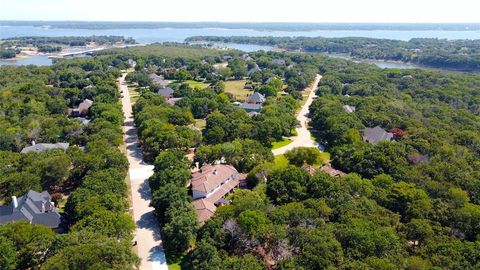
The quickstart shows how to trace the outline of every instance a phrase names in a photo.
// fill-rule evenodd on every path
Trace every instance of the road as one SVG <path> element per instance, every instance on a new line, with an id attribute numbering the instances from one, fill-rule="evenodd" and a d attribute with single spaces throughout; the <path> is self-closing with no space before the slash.
<path id="1" fill-rule="evenodd" d="M 292 141 L 291 143 L 283 147 L 272 150 L 274 155 L 280 155 L 294 148 L 299 147 L 319 147 L 319 145 L 312 137 L 307 125 L 309 110 L 310 105 L 312 104 L 313 100 L 316 95 L 315 91 L 319 83 L 322 76 L 318 74 L 315 79 L 311 86 L 310 86 L 304 91 L 310 91 L 309 95 L 305 103 L 300 110 L 297 115 L 297 119 L 301 126 L 296 128 L 297 136 L 291 137 Z"/>
<path id="2" fill-rule="evenodd" d="M 165 254 L 162 247 L 162 243 L 158 224 L 156 219 L 153 214 L 153 208 L 149 206 L 151 199 L 151 194 L 148 179 L 153 173 L 153 165 L 143 163 L 143 154 L 139 146 L 139 142 L 136 128 L 133 119 L 131 99 L 125 79 L 126 73 L 124 73 L 122 77 L 118 79 L 117 83 L 123 95 L 122 104 L 124 115 L 124 124 L 123 128 L 124 136 L 124 140 L 127 150 L 127 156 L 129 163 L 129 174 L 131 185 L 133 217 L 136 225 L 135 236 L 137 243 L 137 254 L 141 260 L 140 270 L 168 270 Z"/>

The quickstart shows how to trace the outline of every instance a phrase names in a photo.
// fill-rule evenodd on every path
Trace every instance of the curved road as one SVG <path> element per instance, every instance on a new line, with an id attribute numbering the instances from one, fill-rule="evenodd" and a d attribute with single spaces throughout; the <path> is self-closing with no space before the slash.
<path id="1" fill-rule="evenodd" d="M 319 147 L 319 145 L 312 137 L 307 125 L 309 110 L 310 105 L 312 104 L 313 100 L 316 95 L 315 91 L 322 77 L 318 73 L 312 85 L 308 87 L 305 91 L 310 91 L 309 95 L 305 103 L 297 115 L 297 119 L 301 126 L 296 128 L 298 136 L 290 137 L 293 141 L 289 144 L 283 147 L 273 150 L 272 151 L 274 155 L 280 155 L 294 148 L 299 147 Z"/>
<path id="2" fill-rule="evenodd" d="M 122 103 L 124 115 L 124 124 L 123 128 L 124 136 L 124 140 L 127 150 L 127 156 L 129 163 L 129 173 L 131 185 L 133 216 L 136 225 L 135 238 L 137 242 L 137 254 L 141 260 L 140 270 L 168 270 L 165 254 L 163 250 L 159 228 L 157 221 L 153 213 L 153 208 L 149 206 L 151 199 L 151 194 L 148 179 L 153 173 L 153 165 L 148 165 L 143 162 L 143 155 L 139 146 L 139 142 L 137 134 L 137 128 L 134 126 L 131 101 L 127 85 L 125 81 L 126 72 L 117 81 L 119 88 L 123 93 Z"/>

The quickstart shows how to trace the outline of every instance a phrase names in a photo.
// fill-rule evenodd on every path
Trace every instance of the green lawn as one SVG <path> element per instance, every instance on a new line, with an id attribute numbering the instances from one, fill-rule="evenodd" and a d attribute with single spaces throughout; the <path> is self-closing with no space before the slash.
<path id="1" fill-rule="evenodd" d="M 225 92 L 230 93 L 235 96 L 235 98 L 239 101 L 245 101 L 248 95 L 252 94 L 253 92 L 244 88 L 244 86 L 246 82 L 246 80 L 234 80 L 230 81 L 226 81 L 225 84 Z"/>
<path id="2" fill-rule="evenodd" d="M 167 262 L 168 268 L 170 270 L 189 270 L 192 268 L 190 267 L 188 255 L 184 256 L 178 257 L 173 258 L 173 257 L 166 254 L 167 258 Z"/>
<path id="3" fill-rule="evenodd" d="M 283 137 L 281 141 L 273 142 L 271 146 L 271 149 L 274 150 L 285 146 L 291 143 L 292 141 L 291 139 Z"/>
<path id="4" fill-rule="evenodd" d="M 195 119 L 194 126 L 200 129 L 201 130 L 203 130 L 205 128 L 206 124 L 206 120 L 204 119 Z"/>
<path id="5" fill-rule="evenodd" d="M 198 88 L 203 89 L 208 87 L 210 85 L 208 84 L 203 82 L 191 80 L 188 80 L 183 82 L 186 83 L 191 87 L 194 88 Z"/>

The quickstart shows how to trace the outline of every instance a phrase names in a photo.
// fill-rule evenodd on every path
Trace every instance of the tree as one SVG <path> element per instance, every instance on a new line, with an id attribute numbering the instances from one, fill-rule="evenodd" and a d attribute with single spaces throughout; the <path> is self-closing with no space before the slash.
<path id="1" fill-rule="evenodd" d="M 28 269 L 42 264 L 49 255 L 50 249 L 55 236 L 51 229 L 40 225 L 33 225 L 23 221 L 19 222 L 13 222 L 0 226 L 0 238 L 7 238 L 14 246 L 14 251 L 16 251 L 17 257 L 17 269 Z"/>
<path id="2" fill-rule="evenodd" d="M 195 234 L 199 226 L 197 217 L 192 205 L 188 203 L 183 203 L 181 204 L 172 205 L 166 212 L 166 219 L 167 221 L 162 228 L 162 236 L 165 240 L 164 245 L 166 250 L 178 255 L 184 252 L 194 244 L 195 240 Z"/>
<path id="3" fill-rule="evenodd" d="M 0 236 L 0 250 L 2 251 L 0 254 L 0 270 L 12 270 L 16 269 L 16 263 L 17 259 L 16 254 L 16 250 L 14 245 L 13 242 L 8 239 L 4 237 Z"/>
<path id="4" fill-rule="evenodd" d="M 305 199 L 307 190 L 307 185 L 309 181 L 309 175 L 304 169 L 291 165 L 289 165 L 283 169 L 276 170 L 271 173 L 268 179 L 267 184 L 267 188 L 266 193 L 275 204 L 282 204 L 294 201 L 297 201 Z"/>
<path id="5" fill-rule="evenodd" d="M 184 202 L 188 202 L 190 199 L 187 190 L 184 186 L 178 185 L 174 183 L 166 183 L 157 188 L 153 193 L 152 197 L 151 206 L 155 208 L 155 213 L 160 223 L 162 224 L 166 221 L 165 216 L 167 211 L 171 206 L 178 205 Z"/>
<path id="6" fill-rule="evenodd" d="M 305 147 L 298 147 L 288 151 L 285 153 L 285 157 L 289 160 L 290 163 L 295 165 L 297 166 L 301 166 L 305 164 L 311 165 L 321 163 L 321 153 L 317 148 Z"/>
<path id="7" fill-rule="evenodd" d="M 135 225 L 133 221 L 130 216 L 122 213 L 116 213 L 109 211 L 104 210 L 100 210 L 78 221 L 75 225 L 71 227 L 71 231 L 78 231 L 87 230 L 104 235 L 105 236 L 112 237 L 120 240 L 125 239 L 129 240 L 131 238 L 132 232 L 135 228 Z"/>
<path id="8" fill-rule="evenodd" d="M 260 270 L 264 269 L 264 265 L 254 257 L 252 255 L 248 254 L 241 257 L 238 257 L 234 256 L 228 257 L 223 261 L 221 269 L 242 270 Z"/>
<path id="9" fill-rule="evenodd" d="M 194 269 L 203 270 L 221 270 L 222 259 L 217 249 L 212 245 L 205 241 L 201 241 L 201 242 L 197 244 L 191 256 L 192 260 L 192 265 Z"/>

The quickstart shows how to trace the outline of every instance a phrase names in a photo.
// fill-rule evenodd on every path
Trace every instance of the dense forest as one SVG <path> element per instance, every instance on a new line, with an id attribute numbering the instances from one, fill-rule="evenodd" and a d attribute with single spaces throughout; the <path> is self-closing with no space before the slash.
<path id="1" fill-rule="evenodd" d="M 128 44 L 135 44 L 135 40 L 121 36 L 100 36 L 78 37 L 49 37 L 33 36 L 20 37 L 8 38 L 0 40 L 0 58 L 13 58 L 21 52 L 21 47 L 32 47 L 37 48 L 39 52 L 48 53 L 57 52 L 61 51 L 63 47 L 70 46 L 86 46 L 92 43 L 99 45 Z"/>
<path id="2" fill-rule="evenodd" d="M 255 37 L 239 36 L 225 37 L 205 36 L 189 37 L 186 42 L 199 41 L 250 44 L 254 44 L 275 46 L 292 51 L 301 51 L 317 53 L 347 54 L 355 58 L 364 59 L 386 60 L 407 62 L 422 65 L 428 67 L 467 71 L 476 71 L 480 70 L 480 40 L 454 40 L 438 39 L 416 38 L 408 41 L 354 37 L 349 38 L 297 37 Z"/>
<path id="3" fill-rule="evenodd" d="M 106 67 L 116 65 L 109 58 L 61 61 L 50 67 L 0 67 L 0 200 L 2 204 L 10 202 L 10 196 L 22 196 L 30 189 L 37 191 L 47 190 L 52 195 L 52 199 L 63 214 L 63 225 L 69 233 L 56 234 L 49 228 L 24 222 L 16 222 L 0 225 L 0 269 L 128 269 L 140 262 L 131 249 L 132 232 L 135 226 L 128 213 L 127 190 L 125 179 L 128 169 L 128 162 L 118 148 L 122 141 L 121 127 L 123 116 L 118 101 L 119 93 L 114 80 L 119 76 L 119 69 Z M 91 121 L 87 124 L 67 116 L 67 108 L 77 106 L 81 101 L 88 98 L 94 101 L 87 118 Z M 53 149 L 39 153 L 31 152 L 23 154 L 18 151 L 33 142 L 40 143 L 68 142 L 70 146 L 67 150 Z M 116 66 L 124 69 L 125 64 Z"/>
<path id="4" fill-rule="evenodd" d="M 170 259 L 183 256 L 182 266 L 197 269 L 475 269 L 479 267 L 478 239 L 480 217 L 479 192 L 480 99 L 480 78 L 475 74 L 459 74 L 417 70 L 380 69 L 373 66 L 319 55 L 293 53 L 257 52 L 248 54 L 262 70 L 246 76 L 249 63 L 239 64 L 242 53 L 231 51 L 228 63 L 231 72 L 207 77 L 211 87 L 203 89 L 190 87 L 187 83 L 176 85 L 174 95 L 183 99 L 172 106 L 153 93 L 147 74 L 153 71 L 173 80 L 203 80 L 214 71 L 209 67 L 225 58 L 220 54 L 189 53 L 187 60 L 173 55 L 163 47 L 153 47 L 146 49 L 157 54 L 140 53 L 141 48 L 131 48 L 129 57 L 135 57 L 140 64 L 129 79 L 146 87 L 135 107 L 135 118 L 140 130 L 144 152 L 155 160 L 155 175 L 149 180 L 154 193 L 153 205 L 159 218 Z M 269 153 L 270 143 L 288 134 L 295 123 L 288 120 L 295 110 L 295 95 L 301 88 L 292 87 L 306 71 L 310 71 L 307 84 L 317 72 L 323 75 L 318 91 L 319 96 L 311 107 L 312 127 L 318 139 L 331 154 L 333 166 L 346 172 L 347 176 L 336 178 L 322 172 L 310 173 L 303 168 L 308 159 L 298 151 L 286 154 L 288 164 L 276 164 Z M 238 190 L 230 198 L 231 204 L 219 208 L 215 217 L 200 227 L 195 220 L 186 185 L 190 176 L 188 168 L 193 164 L 181 154 L 196 145 L 195 161 L 204 164 L 222 160 L 249 174 L 248 183 L 252 190 Z M 230 104 L 235 98 L 224 92 L 223 81 L 233 77 L 235 72 L 263 84 L 271 77 L 280 77 L 287 85 L 290 95 L 282 97 L 272 94 L 259 115 L 250 117 Z M 362 140 L 365 127 L 380 126 L 395 134 L 394 141 L 370 144 Z M 201 135 L 187 130 L 196 118 L 206 118 L 206 125 Z M 343 105 L 355 106 L 355 112 L 349 113 L 344 110 Z M 170 71 L 173 66 L 177 72 L 182 71 L 182 77 Z M 289 71 L 303 69 L 294 76 Z M 282 59 L 286 62 L 281 64 L 274 59 Z M 175 226 L 185 228 L 175 232 Z"/>
<path id="5" fill-rule="evenodd" d="M 169 263 L 178 262 L 183 269 L 478 269 L 480 260 L 480 76 L 473 73 L 462 74 L 419 70 L 380 69 L 374 66 L 310 53 L 225 51 L 174 44 L 148 46 L 98 52 L 94 58 L 59 61 L 51 67 L 0 67 L 0 145 L 1 171 L 0 182 L 3 201 L 28 189 L 44 189 L 68 196 L 64 209 L 69 233 L 56 235 L 42 227 L 21 223 L 12 223 L 0 226 L 0 246 L 9 251 L 2 258 L 9 269 L 28 269 L 38 264 L 43 269 L 78 269 L 82 267 L 100 269 L 125 269 L 139 262 L 129 249 L 133 225 L 126 211 L 125 188 L 126 160 L 116 147 L 121 143 L 121 112 L 117 102 L 118 94 L 114 81 L 131 58 L 137 62 L 126 78 L 139 94 L 134 106 L 134 118 L 145 157 L 154 164 L 154 174 L 149 180 L 152 191 L 152 205 L 161 228 L 162 239 Z M 199 165 L 220 162 L 232 165 L 240 172 L 248 173 L 248 189 L 238 189 L 228 197 L 230 204 L 218 207 L 216 215 L 202 226 L 198 222 L 187 185 L 197 161 Z M 295 116 L 302 99 L 302 90 L 314 80 L 316 73 L 323 76 L 317 91 L 318 96 L 310 107 L 311 127 L 316 138 L 331 155 L 332 165 L 348 174 L 342 177 L 334 177 L 320 171 L 305 170 L 316 163 L 318 150 L 300 148 L 285 154 L 283 163 L 270 152 L 272 143 L 290 135 L 297 124 Z M 250 82 L 267 97 L 259 113 L 249 114 L 234 104 L 238 99 L 224 87 L 230 81 L 240 79 Z M 21 155 L 17 152 L 33 140 L 40 142 L 68 142 L 72 145 L 66 152 L 54 150 L 38 154 Z M 66 110 L 87 97 L 95 101 L 88 118 L 92 120 L 86 127 L 66 116 Z M 363 140 L 365 129 L 378 126 L 393 134 L 392 140 L 371 144 Z M 157 94 L 159 88 L 149 76 L 154 73 L 171 82 L 175 104 Z M 193 87 L 191 81 L 204 83 L 205 87 Z M 198 120 L 206 121 L 202 128 L 194 127 Z M 193 147 L 195 157 L 187 158 Z M 345 105 L 356 108 L 347 112 Z"/>

